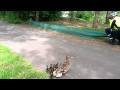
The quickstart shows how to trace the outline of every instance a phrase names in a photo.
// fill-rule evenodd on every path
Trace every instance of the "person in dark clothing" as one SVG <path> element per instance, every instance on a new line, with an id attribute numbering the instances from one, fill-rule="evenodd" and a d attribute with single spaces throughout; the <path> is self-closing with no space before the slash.
<path id="1" fill-rule="evenodd" d="M 108 36 L 110 40 L 110 44 L 114 45 L 116 41 L 115 39 L 118 39 L 120 43 L 120 17 L 118 17 L 116 12 L 113 13 L 112 12 L 109 18 L 109 21 L 110 19 L 109 24 L 110 28 L 106 28 L 105 31 Z"/>

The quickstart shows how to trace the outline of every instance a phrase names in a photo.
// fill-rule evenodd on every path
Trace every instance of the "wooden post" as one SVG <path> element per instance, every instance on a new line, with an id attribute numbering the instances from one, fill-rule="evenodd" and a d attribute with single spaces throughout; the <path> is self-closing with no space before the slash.
<path id="1" fill-rule="evenodd" d="M 32 24 L 32 17 L 30 17 L 30 24 Z"/>

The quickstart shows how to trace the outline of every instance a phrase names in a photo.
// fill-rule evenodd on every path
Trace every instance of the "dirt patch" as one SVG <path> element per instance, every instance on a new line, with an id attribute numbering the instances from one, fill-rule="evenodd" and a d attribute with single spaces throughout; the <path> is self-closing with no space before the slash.
<path id="1" fill-rule="evenodd" d="M 114 50 L 118 50 L 119 51 L 120 50 L 120 46 L 115 46 L 111 49 Z"/>

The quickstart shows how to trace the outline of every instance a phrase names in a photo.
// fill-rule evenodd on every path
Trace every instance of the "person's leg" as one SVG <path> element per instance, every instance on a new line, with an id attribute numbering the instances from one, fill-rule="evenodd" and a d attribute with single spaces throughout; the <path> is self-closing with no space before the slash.
<path id="1" fill-rule="evenodd" d="M 111 44 L 114 45 L 116 41 L 115 39 L 118 39 L 118 31 L 114 30 L 112 31 L 111 40 Z"/>
<path id="2" fill-rule="evenodd" d="M 115 35 L 113 33 L 110 39 L 110 44 L 114 45 L 116 41 L 115 39 Z"/>
<path id="3" fill-rule="evenodd" d="M 107 35 L 111 34 L 111 28 L 106 28 L 105 31 Z"/>
<path id="4" fill-rule="evenodd" d="M 108 36 L 110 41 L 108 42 L 113 45 L 115 42 L 115 38 L 113 34 L 113 32 L 111 32 L 111 28 L 106 28 L 105 31 L 107 35 Z"/>

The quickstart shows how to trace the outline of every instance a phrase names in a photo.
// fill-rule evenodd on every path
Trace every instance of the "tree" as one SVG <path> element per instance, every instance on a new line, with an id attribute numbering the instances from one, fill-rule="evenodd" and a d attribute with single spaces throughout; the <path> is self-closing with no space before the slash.
<path id="1" fill-rule="evenodd" d="M 91 27 L 95 28 L 98 28 L 98 21 L 100 13 L 100 11 L 95 11 L 94 21 L 93 22 L 93 26 Z"/>
<path id="2" fill-rule="evenodd" d="M 108 24 L 109 23 L 109 19 L 108 18 L 111 12 L 112 11 L 107 11 L 106 16 L 106 20 L 105 24 Z"/>
<path id="3" fill-rule="evenodd" d="M 61 11 L 0 11 L 0 18 L 2 18 L 6 21 L 10 22 L 11 23 L 20 23 L 21 21 L 25 21 L 31 18 L 31 19 L 36 21 L 43 20 L 44 20 L 44 19 L 48 21 L 49 20 L 53 21 L 56 20 L 60 20 L 61 18 L 61 13 L 62 15 Z"/>
<path id="4" fill-rule="evenodd" d="M 39 21 L 39 11 L 36 11 L 36 16 L 35 20 L 38 21 Z"/>
<path id="5" fill-rule="evenodd" d="M 74 11 L 71 11 L 70 14 L 70 20 L 71 22 L 74 18 Z"/>

